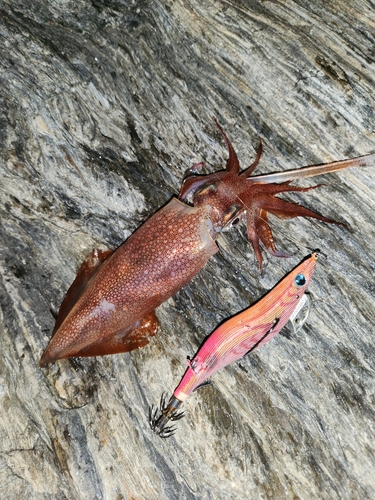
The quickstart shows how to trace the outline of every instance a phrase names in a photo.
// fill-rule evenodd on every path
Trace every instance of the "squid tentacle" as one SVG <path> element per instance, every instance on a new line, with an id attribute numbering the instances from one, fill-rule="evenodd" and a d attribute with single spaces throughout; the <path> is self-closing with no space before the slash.
<path id="1" fill-rule="evenodd" d="M 215 117 L 213 117 L 214 121 L 220 132 L 226 144 L 229 153 L 229 157 L 227 161 L 226 169 L 227 173 L 239 174 L 240 170 L 240 167 L 238 158 L 236 153 L 229 139 L 221 126 Z"/>
<path id="2" fill-rule="evenodd" d="M 246 224 L 248 238 L 252 246 L 261 272 L 262 269 L 263 259 L 260 246 L 260 240 L 270 254 L 276 257 L 281 257 L 288 258 L 291 256 L 286 252 L 277 250 L 275 244 L 271 229 L 270 229 L 268 221 L 268 211 L 264 209 L 259 209 L 255 211 L 246 213 Z"/>
<path id="3" fill-rule="evenodd" d="M 240 177 L 242 178 L 246 178 L 250 176 L 256 168 L 257 167 L 261 157 L 263 150 L 263 146 L 261 138 L 259 138 L 259 145 L 258 145 L 256 157 L 253 163 L 242 172 L 241 171 Z"/>
<path id="4" fill-rule="evenodd" d="M 260 240 L 259 233 L 257 229 L 256 222 L 259 217 L 259 209 L 255 211 L 246 212 L 246 221 L 247 235 L 250 242 L 253 248 L 255 256 L 259 266 L 260 272 L 262 269 L 263 259 L 260 246 Z"/>
<path id="5" fill-rule="evenodd" d="M 251 190 L 254 190 L 254 193 L 262 193 L 266 191 L 269 195 L 273 195 L 279 194 L 285 192 L 307 192 L 325 185 L 323 184 L 317 184 L 312 186 L 304 187 L 297 186 L 291 185 L 292 181 L 288 181 L 283 183 L 277 184 L 267 184 L 263 187 L 262 184 L 257 184 L 251 187 L 249 191 L 251 198 L 255 197 Z"/>
<path id="6" fill-rule="evenodd" d="M 288 253 L 281 251 L 277 250 L 274 241 L 273 235 L 268 223 L 268 213 L 265 209 L 261 209 L 258 218 L 256 222 L 256 226 L 257 232 L 263 244 L 270 254 L 276 257 L 282 257 L 287 258 L 292 257 Z"/>
<path id="7" fill-rule="evenodd" d="M 263 204 L 263 208 L 274 215 L 280 218 L 292 218 L 300 216 L 306 217 L 310 217 L 315 218 L 327 223 L 332 223 L 341 225 L 345 225 L 344 224 L 331 219 L 325 217 L 315 212 L 300 205 L 295 204 L 282 199 L 271 196 L 267 196 L 265 203 Z"/>

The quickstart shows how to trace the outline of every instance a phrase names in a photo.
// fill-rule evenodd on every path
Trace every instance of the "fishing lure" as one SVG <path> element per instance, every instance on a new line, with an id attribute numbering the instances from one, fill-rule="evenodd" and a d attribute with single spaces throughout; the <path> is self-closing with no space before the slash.
<path id="1" fill-rule="evenodd" d="M 306 296 L 305 292 L 315 269 L 318 251 L 314 251 L 310 257 L 306 259 L 287 275 L 266 295 L 254 305 L 226 321 L 221 325 L 208 337 L 192 360 L 188 360 L 188 368 L 168 402 L 167 403 L 164 393 L 161 398 L 160 407 L 151 407 L 149 413 L 149 421 L 151 429 L 157 434 L 163 438 L 172 436 L 177 428 L 169 425 L 170 421 L 176 421 L 183 417 L 185 413 L 177 411 L 181 405 L 193 391 L 206 384 L 209 377 L 222 368 L 257 349 L 273 338 L 286 324 Z"/>
<path id="2" fill-rule="evenodd" d="M 292 180 L 313 176 L 354 166 L 375 165 L 375 154 L 318 166 L 313 166 L 272 174 L 249 177 L 258 163 L 262 152 L 261 142 L 254 163 L 241 173 L 237 156 L 228 138 L 220 125 L 215 120 L 229 151 L 226 170 L 204 175 L 196 175 L 193 168 L 182 186 L 178 199 L 174 198 L 147 221 L 115 251 L 93 250 L 82 265 L 60 308 L 51 340 L 40 361 L 42 367 L 58 359 L 79 356 L 94 356 L 126 352 L 146 345 L 157 331 L 158 322 L 154 310 L 191 280 L 218 249 L 215 241 L 222 230 L 229 228 L 243 218 L 246 222 L 247 232 L 261 268 L 262 260 L 259 240 L 274 256 L 288 256 L 276 249 L 268 221 L 269 212 L 281 218 L 301 216 L 313 217 L 328 223 L 335 222 L 305 208 L 275 197 L 279 193 L 295 191 L 307 191 L 318 186 L 305 188 L 290 186 Z"/>

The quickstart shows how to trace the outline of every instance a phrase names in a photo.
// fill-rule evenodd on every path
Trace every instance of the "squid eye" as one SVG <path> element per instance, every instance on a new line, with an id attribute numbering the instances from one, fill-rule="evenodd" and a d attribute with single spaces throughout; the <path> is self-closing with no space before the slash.
<path id="1" fill-rule="evenodd" d="M 218 188 L 218 185 L 215 183 L 211 183 L 203 187 L 202 188 L 201 190 L 197 191 L 196 195 L 201 196 L 201 195 L 205 195 L 216 192 Z"/>
<path id="2" fill-rule="evenodd" d="M 232 205 L 224 215 L 223 220 L 223 228 L 227 228 L 232 226 L 238 223 L 240 219 L 239 214 L 241 207 L 237 205 Z"/>
<path id="3" fill-rule="evenodd" d="M 300 287 L 304 286 L 306 283 L 306 279 L 304 275 L 303 274 L 299 274 L 295 277 L 294 281 L 297 286 Z"/>

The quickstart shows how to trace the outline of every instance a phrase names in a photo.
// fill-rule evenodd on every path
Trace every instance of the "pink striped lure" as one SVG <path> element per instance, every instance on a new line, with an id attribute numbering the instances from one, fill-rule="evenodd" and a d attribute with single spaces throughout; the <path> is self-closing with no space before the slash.
<path id="1" fill-rule="evenodd" d="M 176 429 L 168 425 L 170 421 L 178 420 L 184 416 L 184 412 L 176 412 L 180 406 L 192 392 L 207 383 L 207 379 L 220 369 L 237 360 L 268 342 L 282 329 L 303 301 L 305 292 L 315 269 L 317 257 L 319 251 L 315 251 L 292 271 L 283 278 L 272 290 L 256 303 L 247 309 L 224 322 L 208 337 L 192 360 L 188 360 L 188 368 L 167 404 L 163 394 L 160 404 L 160 409 L 154 406 L 150 408 L 149 421 L 152 430 L 162 437 L 170 437 Z"/>

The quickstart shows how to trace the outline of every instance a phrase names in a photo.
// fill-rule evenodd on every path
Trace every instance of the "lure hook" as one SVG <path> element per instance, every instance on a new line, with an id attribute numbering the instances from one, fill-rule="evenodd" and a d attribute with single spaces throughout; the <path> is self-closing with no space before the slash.
<path id="1" fill-rule="evenodd" d="M 163 393 L 161 397 L 159 407 L 152 405 L 149 409 L 149 422 L 151 430 L 162 438 L 167 438 L 172 436 L 176 432 L 176 427 L 168 425 L 170 421 L 175 421 L 179 420 L 185 416 L 185 411 L 177 412 L 177 410 L 183 402 L 172 395 L 167 404 L 166 393 Z"/>

